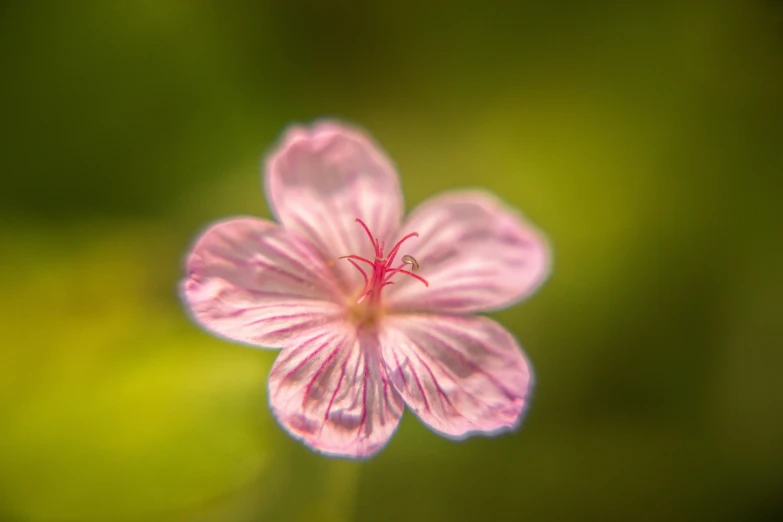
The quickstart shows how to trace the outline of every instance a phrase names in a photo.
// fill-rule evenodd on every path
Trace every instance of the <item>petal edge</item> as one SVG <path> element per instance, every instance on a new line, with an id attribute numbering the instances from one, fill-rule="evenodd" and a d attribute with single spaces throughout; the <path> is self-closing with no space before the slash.
<path id="1" fill-rule="evenodd" d="M 381 361 L 376 337 L 368 332 L 357 332 L 351 324 L 336 322 L 300 337 L 296 344 L 283 349 L 274 364 L 269 377 L 269 400 L 274 416 L 289 434 L 302 441 L 313 450 L 330 455 L 351 458 L 367 458 L 378 452 L 390 439 L 397 427 L 404 408 L 403 400 L 388 380 L 385 367 Z"/>
<path id="2" fill-rule="evenodd" d="M 265 171 L 265 185 L 268 200 L 275 214 L 283 225 L 307 238 L 318 248 L 326 259 L 337 260 L 340 256 L 353 255 L 372 256 L 371 243 L 355 222 L 356 217 L 362 219 L 377 238 L 388 243 L 397 232 L 402 219 L 403 202 L 396 170 L 382 149 L 365 133 L 358 129 L 334 121 L 322 121 L 308 127 L 295 126 L 288 130 L 267 161 Z M 362 284 L 358 274 L 348 263 L 337 263 L 334 270 L 346 291 L 353 291 Z"/>
<path id="3" fill-rule="evenodd" d="M 289 233 L 273 222 L 252 218 L 237 218 L 216 223 L 208 228 L 197 241 L 187 259 L 187 276 L 180 287 L 182 297 L 199 324 L 223 337 L 256 346 L 282 347 L 290 336 L 324 322 L 342 313 L 341 294 L 333 275 L 315 249 L 305 241 Z"/>
<path id="4" fill-rule="evenodd" d="M 417 315 L 389 316 L 384 322 L 381 335 L 383 358 L 392 382 L 407 404 L 422 421 L 434 430 L 450 438 L 461 439 L 477 434 L 491 435 L 516 429 L 520 425 L 523 413 L 529 401 L 533 380 L 531 367 L 512 335 L 497 323 L 487 318 Z"/>
<path id="5" fill-rule="evenodd" d="M 438 314 L 465 314 L 494 310 L 513 304 L 534 292 L 543 282 L 549 273 L 550 251 L 544 235 L 524 220 L 519 213 L 488 193 L 481 191 L 454 191 L 426 201 L 412 212 L 402 229 L 403 233 L 419 232 L 419 239 L 413 254 L 420 264 L 419 274 L 430 282 L 429 288 L 414 284 L 409 278 L 397 282 L 387 293 L 389 307 L 400 312 L 430 312 Z"/>

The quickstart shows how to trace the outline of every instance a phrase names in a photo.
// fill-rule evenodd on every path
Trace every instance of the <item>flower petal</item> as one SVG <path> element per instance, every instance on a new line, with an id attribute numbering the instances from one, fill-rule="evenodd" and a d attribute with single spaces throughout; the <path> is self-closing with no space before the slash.
<path id="1" fill-rule="evenodd" d="M 492 320 L 482 317 L 433 316 L 423 314 L 390 316 L 384 319 L 380 337 L 384 362 L 392 382 L 409 406 L 423 422 L 444 435 L 455 438 L 463 438 L 477 432 L 490 434 L 513 429 L 519 424 L 532 384 L 531 368 L 512 335 Z"/>
<path id="2" fill-rule="evenodd" d="M 190 307 L 197 321 L 208 329 L 228 338 L 259 346 L 280 347 L 287 344 L 286 340 L 299 331 L 320 324 L 341 313 L 343 309 L 339 304 L 343 298 L 332 273 L 316 249 L 305 240 L 297 237 L 273 222 L 251 218 L 240 218 L 218 223 L 207 229 L 197 242 L 187 261 L 187 277 L 181 285 L 183 298 Z"/>
<path id="3" fill-rule="evenodd" d="M 403 233 L 418 232 L 419 238 L 405 245 L 420 265 L 419 274 L 429 281 L 429 288 L 409 277 L 397 277 L 394 285 L 388 289 L 387 300 L 390 308 L 402 311 L 424 311 L 459 314 L 495 309 L 512 304 L 535 290 L 548 274 L 549 251 L 542 234 L 494 197 L 484 192 L 470 191 L 451 193 L 429 200 L 415 210 L 401 229 Z"/>
<path id="4" fill-rule="evenodd" d="M 307 128 L 295 127 L 287 132 L 282 142 L 267 162 L 266 173 L 267 195 L 277 217 L 288 228 L 296 231 L 313 242 L 327 259 L 337 260 L 339 256 L 360 255 L 373 259 L 372 242 L 356 222 L 356 218 L 362 219 L 373 234 L 388 245 L 399 228 L 403 210 L 403 202 L 395 169 L 382 150 L 366 135 L 360 131 L 334 122 L 323 122 Z M 338 262 L 335 269 L 345 289 L 354 290 L 361 282 L 361 275 L 346 262 Z"/>
<path id="5" fill-rule="evenodd" d="M 269 379 L 270 402 L 273 412 L 282 425 L 293 435 L 315 450 L 334 455 L 362 458 L 374 454 L 384 446 L 396 429 L 404 407 L 402 399 L 389 382 L 375 334 L 356 330 L 354 326 L 345 322 L 334 322 L 300 336 L 295 343 L 283 349 L 272 368 Z"/>

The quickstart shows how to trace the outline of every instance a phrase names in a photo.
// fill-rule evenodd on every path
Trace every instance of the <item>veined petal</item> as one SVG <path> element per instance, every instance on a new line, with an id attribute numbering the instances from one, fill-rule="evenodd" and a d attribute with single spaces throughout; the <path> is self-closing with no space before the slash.
<path id="1" fill-rule="evenodd" d="M 181 285 L 182 295 L 198 322 L 208 329 L 227 338 L 259 346 L 282 347 L 291 336 L 305 329 L 319 325 L 342 313 L 343 296 L 332 273 L 317 250 L 305 240 L 297 237 L 273 222 L 251 218 L 238 218 L 215 224 L 205 231 L 196 244 L 187 261 L 187 277 Z"/>
<path id="2" fill-rule="evenodd" d="M 382 362 L 377 339 L 373 333 L 360 331 L 347 322 L 334 322 L 308 332 L 297 338 L 295 343 L 284 348 L 275 362 L 269 377 L 270 402 L 273 412 L 284 428 L 311 448 L 332 455 L 360 458 L 367 457 L 377 452 L 385 445 L 398 425 L 404 406 L 403 400 L 388 380 L 385 367 Z"/>
<path id="3" fill-rule="evenodd" d="M 401 311 L 428 311 L 436 313 L 461 314 L 500 308 L 519 300 L 536 289 L 548 273 L 549 263 L 549 251 L 542 234 L 494 197 L 484 192 L 468 191 L 450 193 L 427 201 L 414 211 L 401 229 L 403 233 L 418 231 L 419 236 L 415 244 L 411 242 L 411 253 L 417 259 L 420 266 L 419 274 L 429 281 L 429 288 L 410 278 L 400 278 L 386 293 L 389 308 Z"/>
<path id="4" fill-rule="evenodd" d="M 267 195 L 277 217 L 288 228 L 296 231 L 313 242 L 327 259 L 336 261 L 339 257 L 354 254 L 373 259 L 373 249 L 370 240 L 356 222 L 356 218 L 362 219 L 376 236 L 388 245 L 398 231 L 403 210 L 403 202 L 395 169 L 380 147 L 361 131 L 333 122 L 324 122 L 308 127 L 295 127 L 287 132 L 282 142 L 268 160 L 266 168 Z M 352 292 L 361 282 L 360 274 L 346 262 L 339 262 L 334 268 L 344 288 Z"/>
<path id="5" fill-rule="evenodd" d="M 492 320 L 482 317 L 464 317 L 421 315 L 391 315 L 384 318 L 380 335 L 383 358 L 392 382 L 407 404 L 422 421 L 438 432 L 453 438 L 463 438 L 474 433 L 492 434 L 513 429 L 519 424 L 522 412 L 527 404 L 532 382 L 532 372 L 529 364 L 512 335 Z"/>

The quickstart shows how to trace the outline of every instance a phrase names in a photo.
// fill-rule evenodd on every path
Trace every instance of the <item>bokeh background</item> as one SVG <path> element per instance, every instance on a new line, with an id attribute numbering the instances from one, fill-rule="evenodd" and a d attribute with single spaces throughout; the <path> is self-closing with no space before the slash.
<path id="1" fill-rule="evenodd" d="M 770 0 L 652 2 L 374 3 L 274 1 L 240 2 L 155 0 L 31 2 L 5 0 L 0 12 L 0 521 L 456 521 L 460 520 L 589 521 L 655 520 L 768 521 L 783 519 L 783 220 L 783 3 Z M 312 453 L 282 433 L 267 408 L 266 377 L 276 354 L 219 341 L 192 324 L 175 294 L 184 255 L 197 233 L 211 220 L 237 214 L 269 216 L 260 181 L 260 161 L 287 125 L 328 115 L 368 128 L 399 166 L 408 207 L 451 187 L 480 186 L 497 192 L 549 234 L 556 259 L 551 279 L 533 299 L 494 316 L 517 335 L 533 362 L 539 384 L 522 430 L 497 438 L 450 442 L 431 433 L 408 413 L 387 448 L 368 462 L 335 461 Z"/>

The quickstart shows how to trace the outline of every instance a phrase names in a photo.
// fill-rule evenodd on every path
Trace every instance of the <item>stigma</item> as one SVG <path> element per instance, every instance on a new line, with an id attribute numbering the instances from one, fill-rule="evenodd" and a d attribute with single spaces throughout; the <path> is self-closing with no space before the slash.
<path id="1" fill-rule="evenodd" d="M 382 289 L 395 283 L 391 279 L 399 274 L 412 277 L 429 287 L 428 281 L 415 273 L 419 270 L 420 266 L 418 262 L 413 256 L 406 254 L 401 256 L 400 264 L 395 267 L 394 263 L 400 249 L 404 242 L 411 238 L 418 237 L 418 233 L 414 232 L 408 234 L 401 238 L 391 249 L 387 255 L 384 250 L 385 245 L 374 236 L 366 225 L 361 219 L 356 218 L 356 222 L 362 227 L 372 243 L 375 258 L 372 260 L 356 255 L 341 256 L 340 259 L 345 259 L 359 271 L 364 280 L 364 286 L 356 301 L 359 304 L 366 301 L 374 305 L 380 302 Z M 369 266 L 369 271 L 364 269 L 363 265 Z M 405 267 L 410 266 L 410 271 Z"/>

